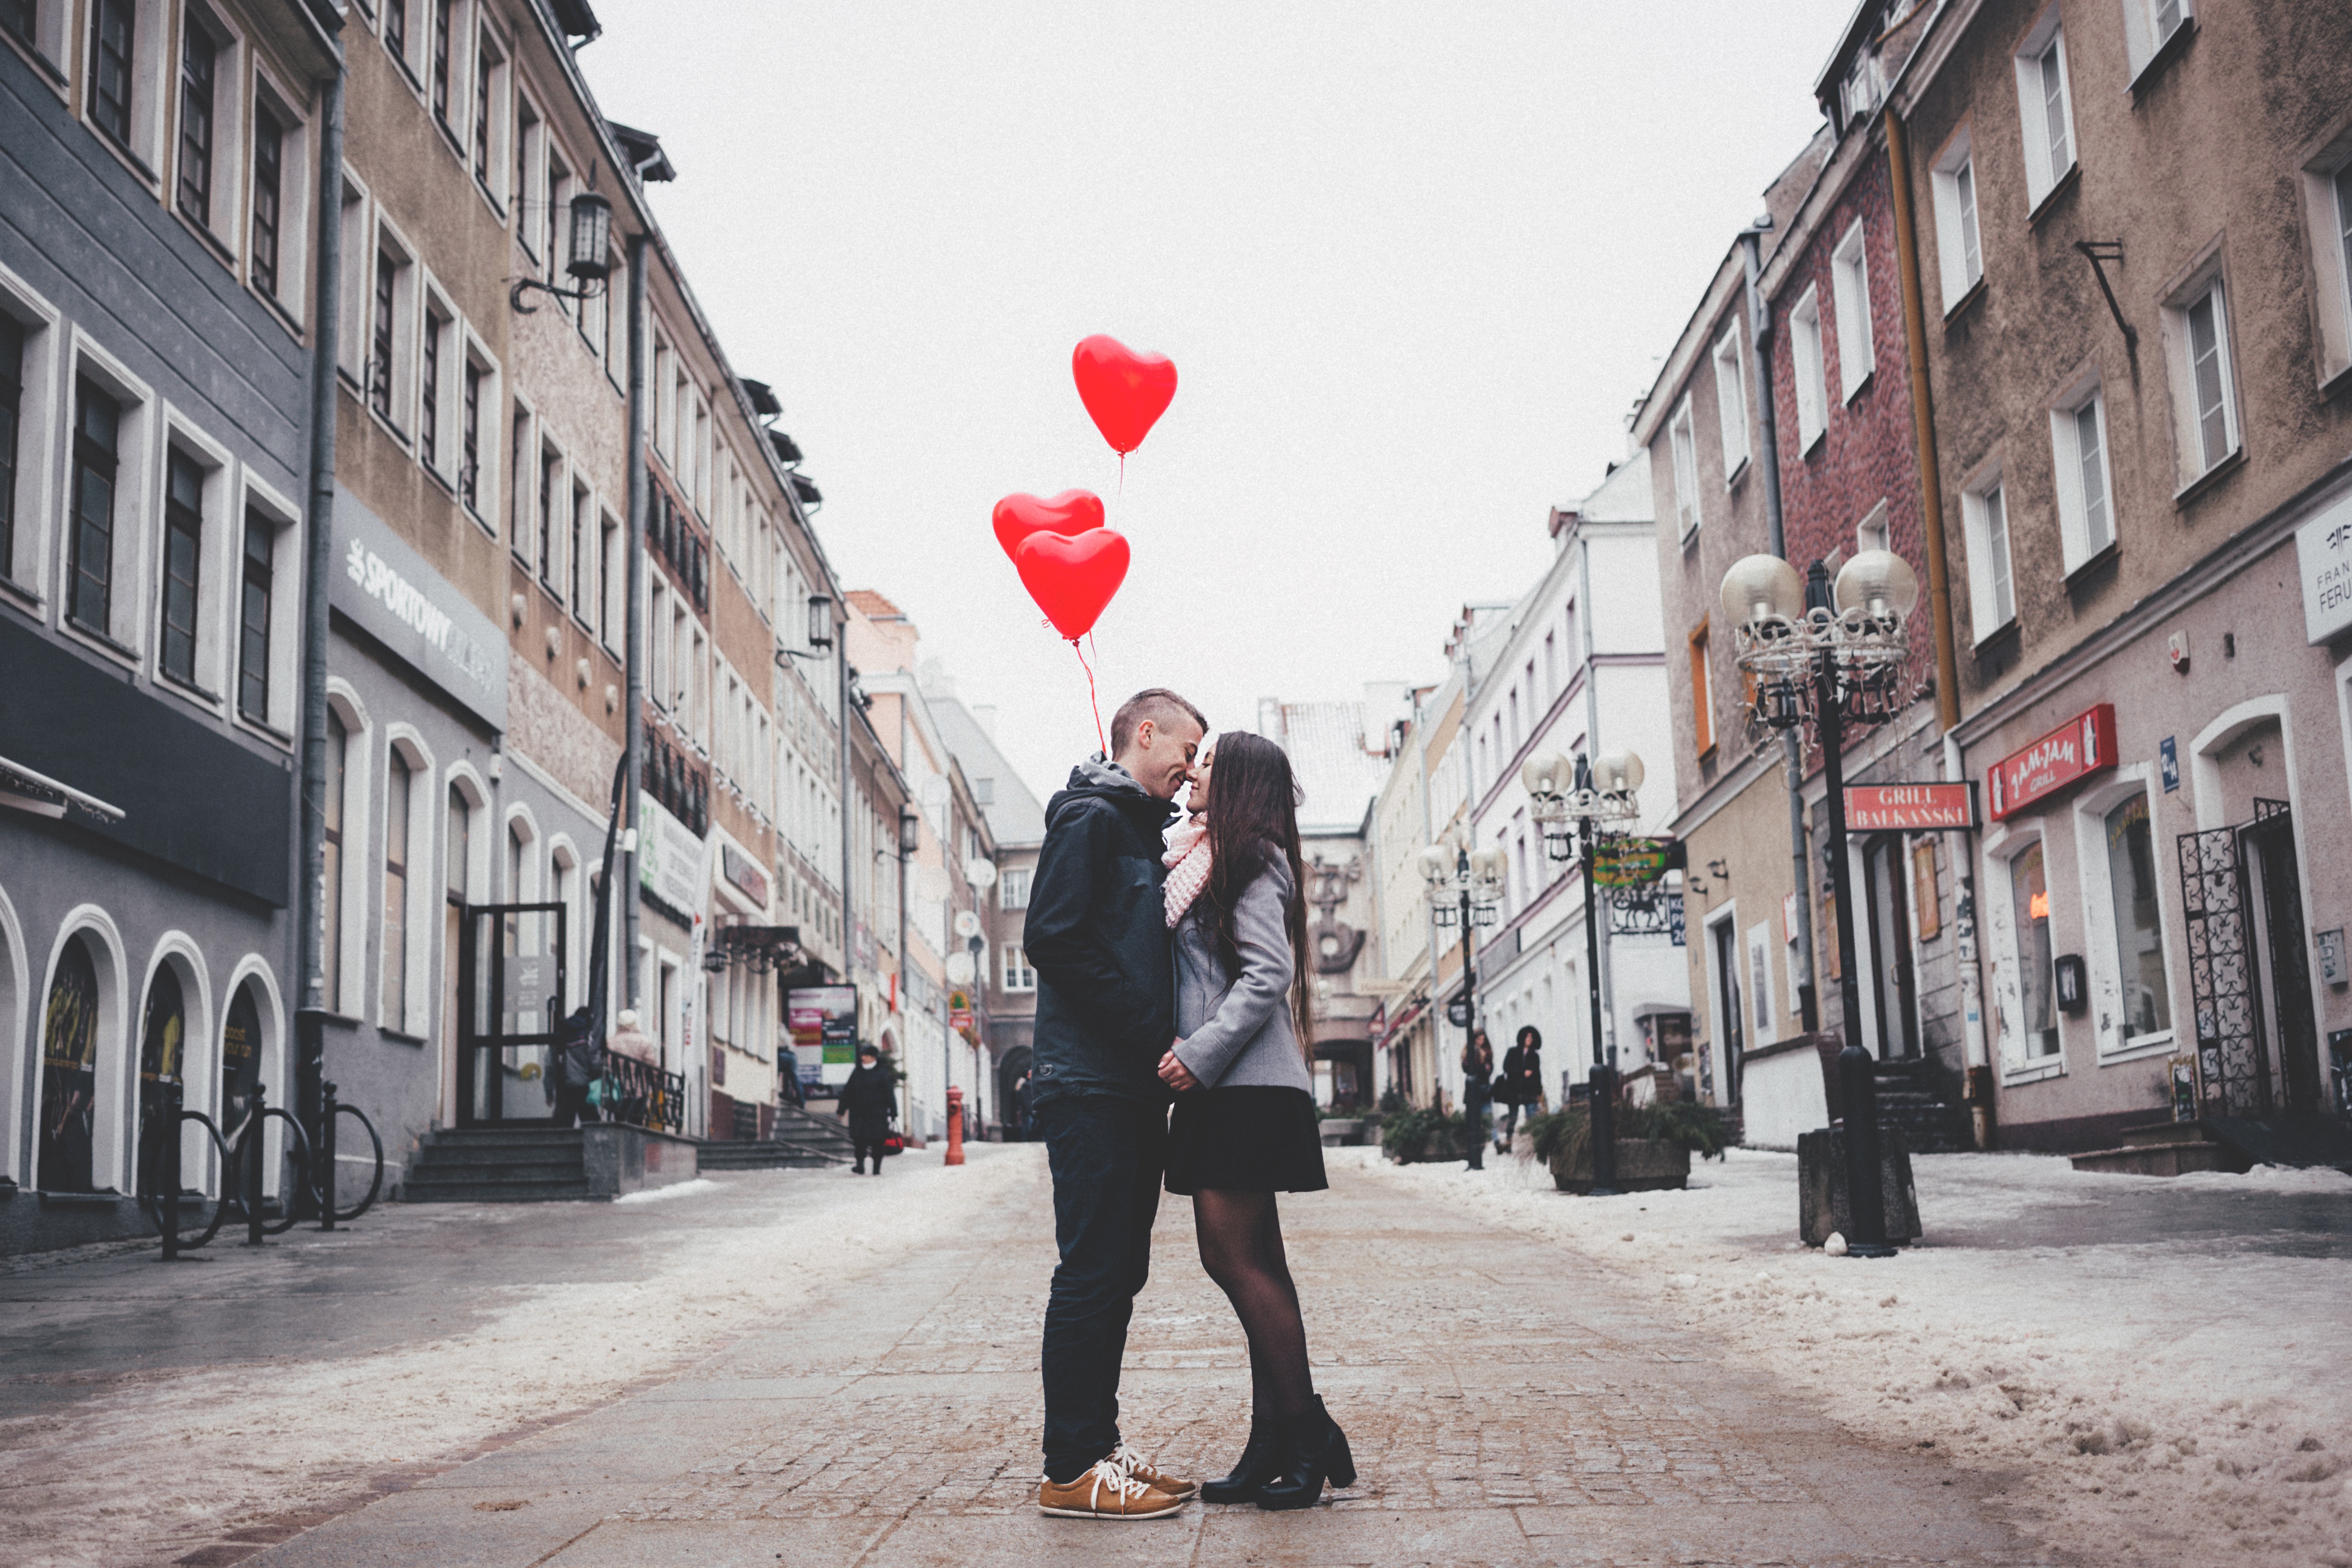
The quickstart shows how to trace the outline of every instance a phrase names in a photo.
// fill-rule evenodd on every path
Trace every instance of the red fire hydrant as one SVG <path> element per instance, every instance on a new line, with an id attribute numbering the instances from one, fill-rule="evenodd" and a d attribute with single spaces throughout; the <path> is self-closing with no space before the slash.
<path id="1" fill-rule="evenodd" d="M 948 1111 L 948 1140 L 944 1164 L 948 1166 L 962 1166 L 965 1162 L 963 1148 L 963 1092 L 961 1088 L 951 1086 L 947 1091 Z"/>

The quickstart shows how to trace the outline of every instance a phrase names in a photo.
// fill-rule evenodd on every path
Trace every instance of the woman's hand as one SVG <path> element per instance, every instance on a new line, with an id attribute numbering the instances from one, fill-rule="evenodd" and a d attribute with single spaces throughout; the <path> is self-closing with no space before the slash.
<path id="1" fill-rule="evenodd" d="M 1160 1078 L 1179 1092 L 1201 1088 L 1199 1081 L 1171 1048 L 1163 1056 L 1157 1069 Z"/>

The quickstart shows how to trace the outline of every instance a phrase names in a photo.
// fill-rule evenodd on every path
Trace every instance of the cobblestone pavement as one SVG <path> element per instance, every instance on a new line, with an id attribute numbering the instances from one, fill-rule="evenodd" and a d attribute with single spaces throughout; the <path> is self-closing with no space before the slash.
<path id="1" fill-rule="evenodd" d="M 1644 1316 L 1579 1270 L 1576 1258 L 1386 1189 L 1335 1158 L 1333 1191 L 1285 1200 L 1292 1257 L 1307 1307 L 1319 1386 L 1355 1445 L 1360 1482 L 1324 1508 L 1291 1516 L 1194 1504 L 1175 1521 L 1118 1525 L 1044 1518 L 1033 1509 L 1041 1413 L 1034 1364 L 1040 1308 L 1053 1258 L 1042 1159 L 1008 1201 L 957 1239 L 849 1283 L 791 1322 L 745 1337 L 678 1376 L 304 1531 L 251 1561 L 269 1568 L 322 1565 L 857 1564 L 1255 1563 L 2021 1563 L 2039 1560 L 1997 1515 L 1985 1484 L 1918 1453 L 1875 1451 L 1843 1436 L 1783 1388 L 1724 1369 L 1695 1341 Z M 1189 1206 L 1171 1198 L 1161 1208 L 1152 1282 L 1139 1300 L 1122 1402 L 1127 1436 L 1171 1469 L 1220 1474 L 1246 1430 L 1247 1372 L 1237 1328 L 1192 1256 Z"/>

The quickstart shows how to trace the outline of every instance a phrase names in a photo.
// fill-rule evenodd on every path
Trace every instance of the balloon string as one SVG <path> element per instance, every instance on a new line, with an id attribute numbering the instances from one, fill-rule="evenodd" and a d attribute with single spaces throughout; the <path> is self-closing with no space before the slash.
<path id="1" fill-rule="evenodd" d="M 1070 643 L 1087 674 L 1088 684 L 1090 706 L 1097 733 L 1098 746 L 1106 760 L 1109 760 L 1107 741 L 1104 737 L 1094 672 L 1077 638 L 1071 638 Z"/>

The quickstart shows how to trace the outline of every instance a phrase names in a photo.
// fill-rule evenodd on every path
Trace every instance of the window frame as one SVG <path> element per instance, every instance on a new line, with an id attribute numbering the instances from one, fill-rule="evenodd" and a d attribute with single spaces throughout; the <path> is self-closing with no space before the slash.
<path id="1" fill-rule="evenodd" d="M 1971 129 L 1964 125 L 1956 132 L 1930 169 L 1938 269 L 1944 311 L 1948 318 L 1960 308 L 1985 281 L 1980 209 L 1974 175 Z M 1975 252 L 1972 262 L 1969 253 L 1972 245 Z"/>
<path id="2" fill-rule="evenodd" d="M 1694 756 L 1702 759 L 1715 752 L 1717 738 L 1713 720 L 1710 638 L 1710 618 L 1703 618 L 1686 638 L 1694 716 L 1693 725 Z"/>
<path id="3" fill-rule="evenodd" d="M 2085 919 L 2083 943 L 2092 998 L 2086 1010 L 2095 1029 L 2096 1057 L 2101 1065 L 2169 1054 L 2179 1048 L 2181 988 L 2178 985 L 2169 938 L 2178 926 L 2179 912 L 2170 906 L 2160 830 L 2160 809 L 2150 766 L 2144 762 L 2122 766 L 2105 787 L 2084 794 L 2073 810 Z M 2157 923 L 2156 949 L 2164 975 L 2168 1028 L 2141 1035 L 2126 1037 L 2122 924 L 2115 894 L 2107 818 L 2136 800 L 2143 804 L 2147 821 Z"/>
<path id="4" fill-rule="evenodd" d="M 2111 457 L 2112 430 L 2105 406 L 2102 381 L 2095 367 L 2069 387 L 2048 411 L 2063 571 L 2070 577 L 2118 546 L 2120 538 Z M 2080 436 L 2080 416 L 2085 408 L 2093 412 L 2099 429 L 2097 464 L 2105 517 L 2103 538 L 2093 530 Z"/>
<path id="5" fill-rule="evenodd" d="M 9 486 L 5 517 L 0 519 L 0 584 L 40 606 L 48 602 L 47 563 L 53 538 L 61 537 L 50 520 L 62 517 L 63 506 L 53 497 L 57 478 L 58 406 L 61 392 L 69 392 L 71 382 L 58 375 L 61 314 L 7 266 L 0 263 L 0 311 L 16 323 L 22 334 L 21 358 L 17 369 L 13 456 L 0 480 Z"/>
<path id="6" fill-rule="evenodd" d="M 131 18 L 131 49 L 125 67 L 124 122 L 119 129 L 100 120 L 98 29 L 107 7 L 118 0 L 92 0 L 83 7 L 79 56 L 80 89 L 76 93 L 77 113 L 106 146 L 122 157 L 143 182 L 156 190 L 166 190 L 163 172 L 170 163 L 165 138 L 176 101 L 177 59 L 165 54 L 171 20 L 165 0 L 119 0 Z"/>
<path id="7" fill-rule="evenodd" d="M 2016 1083 L 2064 1075 L 2068 1069 L 2063 1013 L 2056 1007 L 2054 972 L 2043 979 L 2052 991 L 2050 1029 L 2052 1050 L 2036 1054 L 2028 1051 L 2036 1032 L 2027 1030 L 2024 958 L 2027 938 L 2019 926 L 2017 909 L 2020 869 L 2028 854 L 2040 850 L 2044 898 L 2051 898 L 2054 883 L 2048 836 L 2040 821 L 1987 846 L 1987 859 L 1999 870 L 1999 896 L 1993 910 L 1996 962 L 2005 971 L 1995 1009 L 2001 1024 L 1998 1048 L 2004 1082 Z M 2045 918 L 2053 928 L 2049 942 L 2053 964 L 2063 945 L 2055 932 L 2055 902 Z M 2015 1007 L 2015 1029 L 2009 1028 L 2011 1003 Z"/>
<path id="8" fill-rule="evenodd" d="M 2023 37 L 2012 59 L 2020 111 L 2020 135 L 2025 172 L 2029 213 L 2037 213 L 2080 164 L 2080 141 L 2072 105 L 2071 63 L 2059 6 L 2053 2 Z M 2054 58 L 2057 79 L 2058 126 L 2050 124 L 2050 89 L 2044 75 L 2048 65 Z M 2056 162 L 2053 142 L 2062 132 L 2065 142 L 2065 162 Z"/>
<path id="9" fill-rule="evenodd" d="M 471 326 L 461 319 L 459 339 L 458 442 L 457 495 L 466 512 L 494 539 L 497 536 L 496 517 L 500 490 L 499 442 L 483 439 L 494 423 L 499 434 L 504 433 L 503 368 Z"/>
<path id="10" fill-rule="evenodd" d="M 310 267 L 315 201 L 314 152 L 310 115 L 297 105 L 308 101 L 273 76 L 257 58 L 246 99 L 241 133 L 244 220 L 241 248 L 247 285 L 299 332 L 309 319 Z M 261 164 L 258 135 L 265 118 L 278 125 L 280 138 L 275 242 L 277 256 L 274 280 L 265 280 L 257 267 Z"/>
<path id="11" fill-rule="evenodd" d="M 1986 465 L 1963 486 L 1961 495 L 1964 538 L 1968 548 L 1971 645 L 1979 649 L 2016 624 L 2018 614 L 2011 522 L 2004 468 L 1998 461 Z M 2004 576 L 2009 601 L 2004 615 L 1999 601 Z M 1993 570 L 1996 543 L 2002 573 Z M 1995 510 L 2000 522 L 1997 540 L 1992 532 Z M 1990 503 L 1993 497 L 2000 497 L 1997 508 Z"/>
<path id="12" fill-rule="evenodd" d="M 2189 281 L 2167 298 L 2163 315 L 2174 422 L 2178 475 L 2176 500 L 2182 499 L 2210 476 L 2227 468 L 2244 453 L 2244 430 L 2236 379 L 2235 340 L 2229 316 L 2227 278 L 2218 251 L 2196 268 Z M 2199 355 L 2194 341 L 2194 313 L 2199 306 L 2210 303 L 2215 337 L 2216 377 L 2225 445 L 2218 455 L 2207 455 L 2204 427 L 2207 413 L 2197 381 Z"/>
<path id="13" fill-rule="evenodd" d="M 1711 359 L 1715 372 L 1718 422 L 1727 489 L 1733 486 L 1745 471 L 1751 458 L 1748 404 L 1744 341 L 1737 314 L 1711 348 Z"/>
<path id="14" fill-rule="evenodd" d="M 1000 944 L 1000 990 L 1006 995 L 1026 995 L 1037 991 L 1036 972 L 1026 957 L 1024 945 L 1016 941 Z"/>
<path id="15" fill-rule="evenodd" d="M 380 209 L 376 213 L 368 279 L 368 356 L 362 386 L 367 405 L 382 425 L 404 447 L 421 452 L 415 434 L 423 328 L 424 277 L 417 253 Z M 387 288 L 383 276 L 386 256 L 394 261 L 394 275 Z M 380 402 L 375 389 L 381 370 L 383 392 Z M 389 354 L 389 363 L 379 366 L 379 354 Z"/>
<path id="16" fill-rule="evenodd" d="M 1841 401 L 1849 406 L 1873 379 L 1875 371 L 1874 326 L 1872 317 L 1867 255 L 1867 235 L 1863 219 L 1855 219 L 1832 252 L 1831 266 L 1835 330 L 1840 363 Z"/>
<path id="17" fill-rule="evenodd" d="M 1696 424 L 1692 395 L 1686 389 L 1668 422 L 1668 434 L 1676 507 L 1678 537 L 1685 541 L 1694 537 L 1704 522 L 1696 458 Z"/>
<path id="18" fill-rule="evenodd" d="M 299 590 L 301 571 L 302 511 L 296 502 L 258 478 L 248 466 L 241 471 L 234 543 L 237 592 L 226 608 L 237 653 L 235 664 L 224 676 L 229 711 L 247 728 L 258 730 L 285 747 L 292 747 L 299 719 L 300 645 Z M 259 716 L 247 711 L 243 701 L 244 623 L 247 528 L 257 522 L 268 530 L 267 706 Z"/>
<path id="19" fill-rule="evenodd" d="M 997 907 L 1002 912 L 1024 911 L 1028 909 L 1034 867 L 1027 866 L 1004 867 L 999 873 L 997 888 Z"/>
<path id="20" fill-rule="evenodd" d="M 0 26 L 0 36 L 34 57 L 53 88 L 68 98 L 68 68 L 72 51 L 73 5 L 60 2 L 38 5 L 35 12 L 33 30 L 30 36 Z"/>
<path id="21" fill-rule="evenodd" d="M 162 409 L 163 434 L 153 496 L 155 570 L 152 587 L 146 591 L 147 619 L 154 632 L 149 671 L 161 687 L 215 715 L 226 710 L 223 675 L 225 643 L 221 632 L 229 610 L 226 522 L 238 493 L 237 465 L 229 449 L 194 424 L 180 411 L 167 403 Z M 184 675 L 167 670 L 170 572 L 172 458 L 174 453 L 194 466 L 200 482 L 196 518 L 196 574 L 191 623 L 194 640 L 189 670 Z"/>
<path id="22" fill-rule="evenodd" d="M 103 650 L 110 657 L 134 665 L 140 661 L 147 620 L 143 566 L 149 510 L 160 503 L 160 466 L 155 451 L 160 406 L 151 388 L 76 327 L 74 330 L 63 447 L 67 469 L 62 507 L 64 533 L 58 551 L 58 618 L 61 628 Z M 76 616 L 72 582 L 79 559 L 74 493 L 82 385 L 86 381 L 120 405 L 109 536 L 109 596 L 105 626 L 93 626 Z"/>
<path id="23" fill-rule="evenodd" d="M 2345 123 L 2302 162 L 2299 170 L 2317 293 L 2315 302 L 2318 340 L 2315 378 L 2324 393 L 2352 371 L 2352 123 Z"/>
<path id="24" fill-rule="evenodd" d="M 2197 17 L 2193 0 L 2168 0 L 2178 7 L 2178 15 L 2170 30 L 2159 31 L 2161 9 L 2168 0 L 2122 0 L 2126 58 L 2133 89 L 2137 89 L 2143 76 L 2169 56 L 2170 47 L 2185 36 L 2193 35 Z"/>
<path id="25" fill-rule="evenodd" d="M 1790 334 L 1793 395 L 1796 406 L 1799 455 L 1808 455 L 1825 436 L 1828 410 L 1824 336 L 1817 282 L 1807 285 L 1790 312 Z"/>

